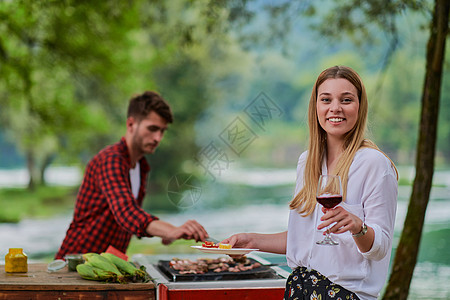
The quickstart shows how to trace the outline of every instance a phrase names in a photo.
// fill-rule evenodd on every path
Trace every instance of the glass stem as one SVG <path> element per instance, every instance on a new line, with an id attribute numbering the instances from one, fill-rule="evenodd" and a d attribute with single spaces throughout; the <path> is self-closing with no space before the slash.
<path id="1" fill-rule="evenodd" d="M 325 238 L 326 240 L 330 240 L 331 238 L 329 225 L 328 227 L 327 225 L 325 233 L 326 234 Z"/>

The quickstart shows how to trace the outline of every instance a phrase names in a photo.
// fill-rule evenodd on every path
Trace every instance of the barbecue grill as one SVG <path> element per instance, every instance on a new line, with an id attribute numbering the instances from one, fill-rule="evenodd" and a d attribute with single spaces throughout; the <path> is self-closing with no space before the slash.
<path id="1" fill-rule="evenodd" d="M 282 299 L 286 282 L 289 272 L 277 266 L 266 266 L 271 263 L 254 252 L 246 256 L 252 263 L 257 262 L 261 263 L 260 267 L 250 270 L 239 272 L 219 272 L 221 273 L 208 272 L 204 274 L 182 274 L 170 268 L 169 261 L 177 255 L 137 255 L 133 256 L 133 261 L 146 267 L 147 271 L 152 278 L 157 288 L 157 299 L 161 300 L 194 299 L 198 300 L 205 299 L 213 299 L 217 300 L 224 299 L 278 299 Z M 201 258 L 213 258 L 222 257 L 225 255 L 201 254 L 181 254 L 177 257 L 194 260 Z"/>

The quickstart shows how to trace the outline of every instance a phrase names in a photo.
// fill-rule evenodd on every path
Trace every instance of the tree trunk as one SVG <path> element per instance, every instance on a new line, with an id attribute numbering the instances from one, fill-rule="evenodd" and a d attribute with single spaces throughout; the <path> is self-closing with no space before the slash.
<path id="1" fill-rule="evenodd" d="M 445 46 L 448 28 L 450 1 L 446 0 L 435 0 L 435 4 L 427 48 L 425 81 L 423 89 L 421 119 L 417 149 L 416 166 L 416 175 L 414 180 L 412 192 L 402 234 L 397 249 L 390 278 L 383 299 L 407 299 L 410 284 L 417 259 L 427 205 L 429 201 L 429 196 L 432 183 L 437 132 L 438 117 L 441 83 L 445 53 Z"/>
<path id="2" fill-rule="evenodd" d="M 34 154 L 32 150 L 28 150 L 26 153 L 26 156 L 27 168 L 29 176 L 28 189 L 30 190 L 34 190 L 36 186 L 36 179 L 34 174 L 35 174 L 36 165 L 35 158 Z"/>
<path id="3" fill-rule="evenodd" d="M 54 160 L 55 156 L 55 154 L 51 153 L 53 154 L 49 154 L 45 155 L 45 156 L 40 167 L 40 185 L 45 186 L 46 186 L 47 183 L 45 179 L 45 172 L 50 165 L 53 160 Z"/>

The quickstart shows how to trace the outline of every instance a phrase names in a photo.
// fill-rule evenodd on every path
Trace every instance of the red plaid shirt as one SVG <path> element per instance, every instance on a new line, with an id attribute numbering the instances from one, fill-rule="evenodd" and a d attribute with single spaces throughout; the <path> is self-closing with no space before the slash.
<path id="1" fill-rule="evenodd" d="M 130 167 L 130 159 L 128 150 L 124 137 L 121 141 L 102 150 L 88 163 L 82 184 L 79 190 L 72 221 L 67 231 L 66 236 L 55 258 L 64 258 L 65 254 L 91 252 L 100 253 L 105 251 L 110 244 L 125 254 L 132 235 L 140 237 L 148 236 L 146 229 L 150 222 L 159 219 L 147 213 L 141 207 L 146 191 L 146 180 L 150 168 L 145 158 L 140 159 L 140 188 L 137 200 L 132 193 L 129 175 Z"/>

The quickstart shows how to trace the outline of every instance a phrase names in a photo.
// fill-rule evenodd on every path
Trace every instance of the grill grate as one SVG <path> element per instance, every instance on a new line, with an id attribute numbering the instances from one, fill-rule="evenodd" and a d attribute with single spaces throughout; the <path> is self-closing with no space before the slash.
<path id="1" fill-rule="evenodd" d="M 214 272 L 211 270 L 206 273 L 202 274 L 181 274 L 176 270 L 170 267 L 170 261 L 164 260 L 160 260 L 157 265 L 159 270 L 168 277 L 169 280 L 173 282 L 192 281 L 208 281 L 231 280 L 265 279 L 278 279 L 283 277 L 276 274 L 274 270 L 268 266 L 261 265 L 261 266 L 253 269 L 237 272 L 231 272 L 227 271 L 221 272 Z M 255 259 L 248 258 L 251 264 L 257 262 Z M 230 263 L 230 267 L 234 267 L 234 265 Z"/>

